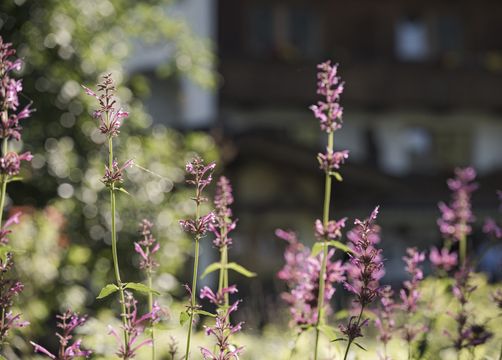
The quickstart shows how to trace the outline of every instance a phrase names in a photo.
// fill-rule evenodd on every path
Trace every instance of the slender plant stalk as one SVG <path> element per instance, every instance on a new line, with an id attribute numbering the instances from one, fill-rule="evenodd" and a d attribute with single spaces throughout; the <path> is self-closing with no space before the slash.
<path id="1" fill-rule="evenodd" d="M 346 349 L 345 354 L 343 360 L 346 360 L 350 349 L 350 347 L 353 341 L 353 339 L 351 339 L 350 341 L 349 339 Z M 356 326 L 354 327 L 358 328 L 361 320 L 364 308 L 364 306 L 361 306 L 361 308 L 356 324 Z"/>
<path id="2" fill-rule="evenodd" d="M 328 251 L 328 247 L 326 243 L 323 246 L 323 255 L 319 278 L 319 288 L 317 308 L 318 308 L 316 327 L 316 331 L 314 353 L 314 360 L 318 360 L 318 350 L 320 330 L 319 327 L 323 321 L 324 294 L 325 292 L 325 279 Z M 331 195 L 332 179 L 330 174 L 326 172 L 325 179 L 325 190 L 323 214 L 323 226 L 327 227 L 329 220 L 330 205 Z M 328 151 L 333 150 L 334 133 L 330 131 L 328 138 Z"/>
<path id="3" fill-rule="evenodd" d="M 467 250 L 467 238 L 465 232 L 464 232 L 460 238 L 459 245 L 460 258 L 460 262 L 461 266 L 464 266 L 466 264 Z M 463 224 L 462 225 L 465 229 L 465 224 Z"/>
<path id="4" fill-rule="evenodd" d="M 7 175 L 2 173 L 1 177 L 1 181 L 0 204 L 0 229 L 2 226 L 2 224 L 4 208 L 6 195 L 7 179 Z M 7 138 L 3 138 L 2 145 L 2 156 L 6 155 L 8 151 L 8 142 Z M 2 328 L 4 327 L 5 319 L 5 308 L 2 308 L 1 315 L 1 322 Z M 7 117 L 7 115 L 6 111 L 2 114 Z M 3 344 L 4 343 L 0 344 L 0 348 L 3 348 Z"/>
<path id="5" fill-rule="evenodd" d="M 218 291 L 221 292 L 223 288 L 228 288 L 228 267 L 227 269 L 228 261 L 228 245 L 222 245 L 220 252 L 220 262 L 221 266 L 219 274 L 219 278 Z M 227 238 L 227 227 L 225 223 L 220 230 L 220 235 L 222 239 Z M 225 292 L 224 299 L 224 305 L 226 309 L 229 305 L 229 295 Z"/>
<path id="6" fill-rule="evenodd" d="M 186 351 L 184 359 L 189 359 L 190 347 L 192 328 L 193 320 L 195 309 L 195 302 L 197 278 L 198 267 L 199 253 L 199 240 L 200 239 L 196 238 L 195 243 L 195 255 L 193 271 L 192 287 L 191 302 L 191 308 L 189 322 L 187 338 L 187 342 Z"/>
<path id="7" fill-rule="evenodd" d="M 110 187 L 111 220 L 111 227 L 112 253 L 116 283 L 119 289 L 120 298 L 121 306 L 121 316 L 124 327 L 123 331 L 124 335 L 124 349 L 128 349 L 129 340 L 128 338 L 128 334 L 126 330 L 127 323 L 125 301 L 124 291 L 123 286 L 120 275 L 117 251 L 117 243 L 116 220 L 116 209 L 115 188 L 113 182 Z M 111 136 L 108 137 L 109 153 L 109 169 L 113 172 L 113 141 Z M 107 115 L 107 122 L 108 120 L 108 113 Z"/>
<path id="8" fill-rule="evenodd" d="M 152 350 L 151 352 L 152 360 L 156 359 L 155 338 L 154 329 L 153 324 L 152 324 L 150 337 L 152 342 L 151 345 Z M 148 294 L 148 304 L 149 312 L 152 313 L 153 309 L 153 293 L 150 291 Z M 152 276 L 151 271 L 147 271 L 147 280 L 148 286 L 151 290 L 153 288 L 152 285 Z M 148 257 L 149 250 L 148 248 L 147 251 L 147 255 Z"/>
<path id="9" fill-rule="evenodd" d="M 2 226 L 3 214 L 5 202 L 6 194 L 7 180 L 7 176 L 6 174 L 2 174 L 1 178 L 1 182 L 0 203 L 0 227 Z M 2 156 L 6 155 L 8 151 L 8 142 L 7 138 L 3 138 L 2 145 Z"/>
<path id="10" fill-rule="evenodd" d="M 200 235 L 195 235 L 195 250 L 193 272 L 192 284 L 191 295 L 191 305 L 190 314 L 188 328 L 187 340 L 186 351 L 185 355 L 184 360 L 188 360 L 190 351 L 191 337 L 196 300 L 196 294 L 198 273 L 199 253 L 199 247 Z M 195 217 L 196 221 L 200 218 L 200 192 L 198 187 L 196 193 L 196 210 Z"/>

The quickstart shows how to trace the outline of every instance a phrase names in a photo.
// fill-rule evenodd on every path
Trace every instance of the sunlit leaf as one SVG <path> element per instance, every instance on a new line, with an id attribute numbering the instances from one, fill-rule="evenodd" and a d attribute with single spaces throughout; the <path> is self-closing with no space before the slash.
<path id="1" fill-rule="evenodd" d="M 206 268 L 200 277 L 201 279 L 208 275 L 209 274 L 219 269 L 221 269 L 221 264 L 219 263 L 213 263 L 206 267 Z"/>
<path id="2" fill-rule="evenodd" d="M 234 262 L 232 262 L 227 265 L 227 268 L 235 271 L 246 277 L 255 277 L 256 275 L 257 274 L 248 270 L 242 266 Z"/>
<path id="3" fill-rule="evenodd" d="M 98 299 L 106 298 L 106 297 L 119 290 L 119 287 L 115 284 L 107 284 L 106 286 L 102 288 L 97 298 Z"/>
<path id="4" fill-rule="evenodd" d="M 188 321 L 189 321 L 190 317 L 190 316 L 186 311 L 182 311 L 181 313 L 180 311 L 180 316 L 179 321 L 182 326 Z"/>
<path id="5" fill-rule="evenodd" d="M 132 289 L 132 290 L 147 294 L 150 293 L 152 293 L 156 295 L 160 295 L 160 293 L 144 284 L 140 283 L 127 283 L 125 284 L 124 285 L 124 289 Z"/>

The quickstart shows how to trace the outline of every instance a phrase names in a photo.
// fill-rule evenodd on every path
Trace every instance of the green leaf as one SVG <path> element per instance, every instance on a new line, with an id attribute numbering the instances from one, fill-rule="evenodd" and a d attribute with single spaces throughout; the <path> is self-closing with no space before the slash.
<path id="1" fill-rule="evenodd" d="M 335 177 L 336 180 L 340 182 L 344 181 L 343 180 L 343 179 L 340 173 L 336 172 L 330 172 L 330 175 Z"/>
<path id="2" fill-rule="evenodd" d="M 122 287 L 125 289 L 132 289 L 132 290 L 147 294 L 152 293 L 155 295 L 159 295 L 161 294 L 157 291 L 153 289 L 152 289 L 146 285 L 141 283 L 127 283 Z"/>
<path id="3" fill-rule="evenodd" d="M 217 315 L 211 313 L 203 310 L 196 310 L 196 313 L 200 315 L 203 315 L 212 317 L 216 317 Z"/>
<path id="4" fill-rule="evenodd" d="M 227 265 L 227 268 L 235 271 L 246 277 L 255 277 L 256 275 L 257 274 L 248 270 L 242 266 L 234 262 L 232 262 Z"/>
<path id="5" fill-rule="evenodd" d="M 182 311 L 181 313 L 180 311 L 180 316 L 179 321 L 182 326 L 188 321 L 189 321 L 190 317 L 190 316 L 186 311 Z"/>
<path id="6" fill-rule="evenodd" d="M 115 284 L 107 284 L 106 286 L 102 288 L 98 296 L 97 295 L 97 299 L 101 299 L 105 298 L 111 294 L 119 290 L 119 287 Z"/>
<path id="7" fill-rule="evenodd" d="M 347 253 L 352 252 L 352 251 L 348 246 L 344 244 L 339 241 L 333 240 L 325 242 L 317 242 L 313 245 L 311 253 L 311 255 L 315 257 L 316 256 L 322 251 L 325 244 L 328 246 L 332 246 L 343 251 Z"/>
<path id="8" fill-rule="evenodd" d="M 316 256 L 323 250 L 325 243 L 326 242 L 316 242 L 313 246 L 311 252 L 311 256 L 315 257 Z"/>
<path id="9" fill-rule="evenodd" d="M 330 341 L 334 341 L 335 340 L 337 335 L 336 334 L 335 328 L 332 327 L 327 325 L 319 325 L 319 331 L 323 333 Z"/>
<path id="10" fill-rule="evenodd" d="M 367 351 L 367 349 L 366 349 L 361 345 L 355 342 L 353 343 L 360 348 L 365 351 Z"/>
<path id="11" fill-rule="evenodd" d="M 217 270 L 221 269 L 221 264 L 219 263 L 213 263 L 209 265 L 208 265 L 200 277 L 202 279 L 209 274 Z"/>
<path id="12" fill-rule="evenodd" d="M 113 189 L 117 190 L 115 191 L 119 191 L 124 193 L 130 196 L 131 196 L 129 192 L 128 194 L 128 191 L 121 187 L 117 187 Z"/>
<path id="13" fill-rule="evenodd" d="M 328 242 L 329 247 L 330 246 L 332 246 L 347 253 L 351 253 L 352 251 L 348 246 L 339 241 L 332 240 Z"/>

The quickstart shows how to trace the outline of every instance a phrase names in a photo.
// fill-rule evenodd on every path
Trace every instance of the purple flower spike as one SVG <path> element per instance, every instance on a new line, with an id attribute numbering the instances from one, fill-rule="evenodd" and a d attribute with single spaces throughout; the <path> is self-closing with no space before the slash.
<path id="1" fill-rule="evenodd" d="M 421 296 L 419 289 L 420 282 L 423 278 L 423 272 L 420 266 L 425 261 L 425 252 L 420 252 L 415 248 L 407 248 L 407 256 L 403 257 L 403 259 L 406 265 L 405 270 L 411 275 L 411 279 L 404 282 L 404 288 L 400 290 L 401 306 L 402 310 L 410 317 L 417 311 L 418 302 Z M 418 335 L 426 331 L 427 327 L 420 324 L 413 324 L 409 321 L 404 325 L 403 332 L 403 338 L 410 344 L 416 337 Z"/>
<path id="2" fill-rule="evenodd" d="M 392 338 L 392 334 L 395 328 L 395 321 L 394 316 L 395 304 L 393 298 L 394 293 L 390 286 L 385 286 L 381 291 L 381 299 L 380 297 L 381 306 L 377 313 L 377 317 L 375 321 L 375 325 L 378 331 L 378 337 L 381 342 L 386 346 Z"/>
<path id="3" fill-rule="evenodd" d="M 214 201 L 215 209 L 215 223 L 208 226 L 215 236 L 215 240 L 213 242 L 216 247 L 221 248 L 232 244 L 232 239 L 228 234 L 235 229 L 237 221 L 232 219 L 232 211 L 230 207 L 234 200 L 232 193 L 232 188 L 229 180 L 222 175 L 217 183 L 216 192 Z"/>
<path id="4" fill-rule="evenodd" d="M 348 280 L 344 282 L 344 286 L 347 290 L 355 295 L 355 302 L 359 304 L 362 308 L 374 301 L 380 295 L 380 289 L 379 280 L 384 276 L 384 267 L 380 249 L 377 249 L 374 245 L 379 242 L 379 234 L 380 228 L 374 223 L 378 212 L 378 206 L 372 213 L 369 218 L 364 221 L 358 220 L 355 221 L 355 228 L 347 234 L 350 243 L 350 247 L 352 251 L 347 267 Z"/>
<path id="5" fill-rule="evenodd" d="M 134 164 L 133 160 L 127 160 L 120 168 L 116 160 L 114 160 L 112 165 L 112 169 L 105 165 L 105 174 L 101 181 L 108 187 L 120 185 L 124 182 L 123 175 L 124 170 L 130 167 Z"/>
<path id="6" fill-rule="evenodd" d="M 86 316 L 81 317 L 77 314 L 69 310 L 61 315 L 57 315 L 58 320 L 57 327 L 61 329 L 61 333 L 55 333 L 59 339 L 59 357 L 53 354 L 45 348 L 35 343 L 30 341 L 31 345 L 33 346 L 36 353 L 40 353 L 52 359 L 63 360 L 70 360 L 83 357 L 88 358 L 93 352 L 89 350 L 81 350 L 81 340 L 77 340 L 72 343 L 73 333 L 74 329 L 84 324 L 86 320 Z"/>
<path id="7" fill-rule="evenodd" d="M 123 359 L 131 359 L 135 358 L 137 351 L 143 347 L 152 344 L 152 339 L 148 339 L 140 342 L 140 336 L 149 325 L 157 323 L 164 315 L 164 312 L 155 302 L 152 311 L 140 316 L 138 314 L 137 303 L 131 292 L 125 291 L 126 324 L 123 328 L 128 335 L 128 343 L 124 346 L 123 340 L 113 328 L 109 325 L 109 334 L 114 336 L 119 344 L 119 348 L 116 354 Z"/>
<path id="8" fill-rule="evenodd" d="M 448 205 L 442 202 L 438 204 L 441 214 L 441 218 L 437 221 L 440 231 L 445 239 L 450 240 L 459 241 L 472 232 L 471 224 L 475 219 L 472 213 L 471 206 L 471 198 L 472 194 L 478 187 L 474 181 L 476 177 L 476 172 L 472 167 L 462 169 L 458 167 L 455 171 L 455 178 L 449 179 L 447 183 L 452 193 L 452 202 Z"/>
<path id="9" fill-rule="evenodd" d="M 411 275 L 411 280 L 404 281 L 404 289 L 401 290 L 400 295 L 402 302 L 402 306 L 404 311 L 411 313 L 415 312 L 417 308 L 417 303 L 420 297 L 419 286 L 420 281 L 423 279 L 423 272 L 420 266 L 425 259 L 425 252 L 418 252 L 416 248 L 407 248 L 407 256 L 402 257 L 406 264 L 405 270 Z"/>
<path id="10" fill-rule="evenodd" d="M 338 102 L 344 86 L 337 74 L 337 65 L 331 65 L 330 61 L 328 61 L 317 66 L 319 70 L 317 77 L 318 81 L 317 85 L 318 87 L 317 93 L 325 98 L 323 101 L 318 101 L 317 105 L 313 105 L 309 108 L 313 111 L 315 117 L 320 121 L 321 130 L 328 132 L 328 133 L 333 132 L 341 128 L 342 124 L 342 119 L 343 109 Z"/>
<path id="11" fill-rule="evenodd" d="M 198 207 L 203 202 L 208 201 L 202 194 L 202 192 L 206 186 L 210 184 L 212 180 L 212 174 L 216 166 L 217 165 L 213 162 L 206 165 L 202 159 L 198 157 L 196 157 L 186 164 L 186 171 L 190 178 L 186 180 L 187 183 L 194 186 L 197 194 L 192 198 Z M 179 223 L 183 230 L 194 235 L 199 239 L 205 235 L 207 231 L 211 230 L 216 220 L 216 216 L 213 212 L 209 212 L 208 214 L 200 216 L 195 219 L 181 220 Z"/>
<path id="12" fill-rule="evenodd" d="M 230 341 L 232 335 L 240 331 L 241 331 L 243 323 L 241 322 L 235 325 L 230 324 L 230 315 L 237 310 L 239 301 L 237 301 L 225 309 L 220 309 L 215 319 L 215 324 L 212 326 L 204 326 L 206 335 L 213 336 L 216 340 L 216 350 L 213 352 L 206 348 L 202 347 L 200 349 L 204 360 L 239 360 L 239 356 L 245 348 L 233 345 Z M 215 294 L 209 289 L 203 289 L 205 295 L 212 297 L 210 294 Z M 230 287 L 225 290 L 235 292 L 238 290 L 234 287 Z M 224 296 L 223 291 L 220 296 L 220 298 Z M 201 292 L 201 299 L 202 297 L 202 290 Z M 214 298 L 216 300 L 218 296 Z"/>
<path id="13" fill-rule="evenodd" d="M 316 325 L 318 313 L 317 306 L 317 301 L 319 290 L 319 277 L 322 261 L 322 254 L 312 257 L 309 250 L 300 243 L 294 233 L 278 229 L 275 235 L 289 243 L 284 254 L 286 263 L 277 275 L 279 279 L 285 281 L 289 291 L 281 294 L 282 299 L 289 304 L 292 318 L 290 325 L 298 327 L 300 331 L 304 325 Z M 331 310 L 329 303 L 335 292 L 334 284 L 343 282 L 345 279 L 345 269 L 341 261 L 333 261 L 334 250 L 328 252 L 327 262 L 324 301 L 326 308 L 325 310 L 328 314 Z"/>
<path id="14" fill-rule="evenodd" d="M 153 256 L 157 253 L 160 248 L 160 244 L 157 242 L 152 233 L 153 223 L 152 223 L 146 219 L 143 219 L 139 226 L 140 226 L 140 235 L 142 236 L 142 240 L 134 243 L 135 251 L 141 256 L 140 263 L 140 268 L 148 273 L 152 273 L 159 265 L 156 261 Z"/>
<path id="15" fill-rule="evenodd" d="M 98 86 L 99 95 L 90 89 L 82 85 L 83 88 L 86 94 L 97 99 L 100 105 L 99 109 L 95 110 L 93 115 L 95 118 L 100 120 L 99 131 L 103 134 L 110 138 L 118 136 L 123 119 L 129 116 L 128 112 L 116 107 L 115 91 L 116 89 L 110 74 L 108 74 L 103 77 L 103 81 Z"/>

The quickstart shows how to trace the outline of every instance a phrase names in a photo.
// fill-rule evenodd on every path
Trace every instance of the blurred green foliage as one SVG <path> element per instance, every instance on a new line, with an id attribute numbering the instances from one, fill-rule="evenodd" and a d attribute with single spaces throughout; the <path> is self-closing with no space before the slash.
<path id="1" fill-rule="evenodd" d="M 155 221 L 155 234 L 161 243 L 162 259 L 155 285 L 163 294 L 163 304 L 172 301 L 167 291 L 181 292 L 175 277 L 190 250 L 191 243 L 180 230 L 177 220 L 192 212 L 192 204 L 183 183 L 185 162 L 197 153 L 209 160 L 217 160 L 218 154 L 214 141 L 203 133 L 182 134 L 161 125 L 154 125 L 142 105 L 142 97 L 149 94 L 149 85 L 145 76 L 128 74 L 124 65 L 138 43 L 169 47 L 172 56 L 157 68 L 157 76 L 187 77 L 202 86 L 213 87 L 215 80 L 211 44 L 195 36 L 182 18 L 173 14 L 171 1 L 153 0 L 49 0 L 39 1 L 7 0 L 0 3 L 0 34 L 18 49 L 18 54 L 26 62 L 23 70 L 24 102 L 33 101 L 37 112 L 24 124 L 23 147 L 34 154 L 33 167 L 24 169 L 24 183 L 9 185 L 10 206 L 26 205 L 21 224 L 14 229 L 12 244 L 17 250 L 16 259 L 19 277 L 27 285 L 18 305 L 31 325 L 13 338 L 5 354 L 10 359 L 32 357 L 32 349 L 26 340 L 31 339 L 54 348 L 55 313 L 70 307 L 82 313 L 99 313 L 99 309 L 115 306 L 114 299 L 94 300 L 100 288 L 112 280 L 108 228 L 109 215 L 108 194 L 100 180 L 104 171 L 105 149 L 95 121 L 90 115 L 96 104 L 80 88 L 81 83 L 94 89 L 102 74 L 110 72 L 118 85 L 117 94 L 130 116 L 125 121 L 115 146 L 119 163 L 131 158 L 140 166 L 128 170 L 125 186 L 131 195 L 120 194 L 118 201 L 119 250 L 124 280 L 142 281 L 133 247 L 139 221 L 145 217 Z"/>

